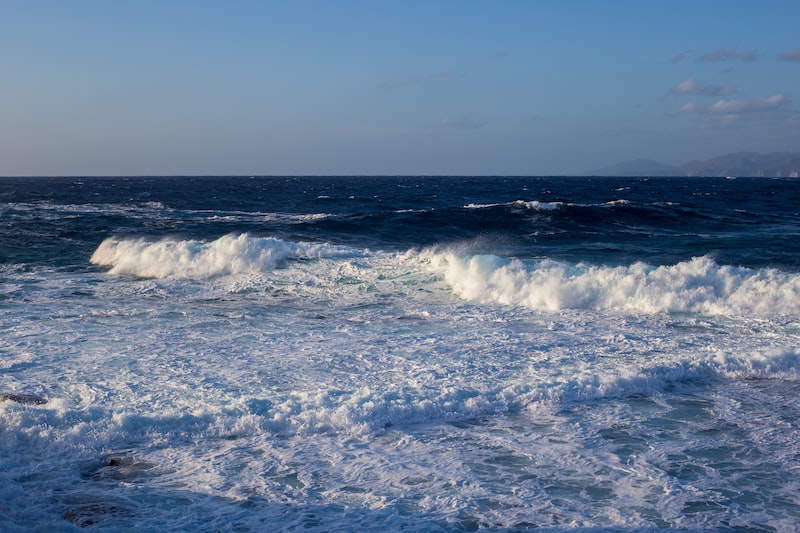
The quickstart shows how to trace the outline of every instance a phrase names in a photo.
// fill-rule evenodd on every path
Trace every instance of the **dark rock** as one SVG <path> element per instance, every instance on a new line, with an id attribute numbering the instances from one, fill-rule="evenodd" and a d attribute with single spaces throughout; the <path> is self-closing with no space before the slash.
<path id="1" fill-rule="evenodd" d="M 11 401 L 22 404 L 31 405 L 41 405 L 46 404 L 48 400 L 42 397 L 36 395 L 30 394 L 10 394 L 6 395 L 0 395 L 0 401 Z"/>

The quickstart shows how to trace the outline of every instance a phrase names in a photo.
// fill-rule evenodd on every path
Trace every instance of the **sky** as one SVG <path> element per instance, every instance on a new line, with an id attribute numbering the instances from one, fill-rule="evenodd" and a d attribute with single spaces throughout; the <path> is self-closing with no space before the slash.
<path id="1" fill-rule="evenodd" d="M 0 176 L 79 175 L 573 175 L 641 157 L 673 165 L 739 151 L 800 151 L 800 3 L 795 0 L 516 0 L 325 0 L 117 0 L 0 0 Z"/>

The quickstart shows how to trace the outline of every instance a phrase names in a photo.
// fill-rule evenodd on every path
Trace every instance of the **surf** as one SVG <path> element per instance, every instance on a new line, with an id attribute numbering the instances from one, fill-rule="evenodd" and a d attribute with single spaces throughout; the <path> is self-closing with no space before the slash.
<path id="1" fill-rule="evenodd" d="M 129 275 L 148 278 L 194 279 L 205 279 L 220 276 L 269 271 L 278 268 L 289 260 L 314 259 L 326 257 L 354 257 L 360 253 L 352 249 L 323 243 L 299 242 L 289 242 L 269 237 L 252 237 L 248 234 L 226 235 L 212 241 L 168 239 L 152 240 L 143 238 L 131 239 L 108 238 L 103 241 L 91 256 L 90 263 L 107 268 L 109 273 L 117 275 Z"/>
<path id="2" fill-rule="evenodd" d="M 639 262 L 623 266 L 608 266 L 566 262 L 547 259 L 528 261 L 508 259 L 493 255 L 459 255 L 455 253 L 431 252 L 430 257 L 433 265 L 442 273 L 456 295 L 468 301 L 520 306 L 547 311 L 578 309 L 638 313 L 692 313 L 714 315 L 790 315 L 800 313 L 800 275 L 768 268 L 756 269 L 717 264 L 708 255 L 670 265 L 657 266 Z"/>

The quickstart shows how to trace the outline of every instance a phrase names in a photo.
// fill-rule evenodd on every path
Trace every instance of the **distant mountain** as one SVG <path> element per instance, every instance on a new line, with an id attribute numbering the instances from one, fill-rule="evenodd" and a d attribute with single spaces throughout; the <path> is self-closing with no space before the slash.
<path id="1" fill-rule="evenodd" d="M 640 159 L 619 164 L 585 173 L 585 175 L 633 177 L 676 176 L 725 176 L 748 177 L 798 177 L 800 173 L 800 152 L 779 152 L 764 154 L 752 152 L 739 152 L 716 157 L 702 161 L 691 161 L 678 166 L 673 166 L 660 163 L 656 161 Z"/>
<path id="2" fill-rule="evenodd" d="M 794 152 L 780 152 L 765 154 L 750 152 L 739 152 L 702 161 L 692 161 L 681 166 L 688 176 L 730 176 L 753 177 L 798 177 L 800 170 L 800 153 Z"/>
<path id="3" fill-rule="evenodd" d="M 604 176 L 637 177 L 668 176 L 682 176 L 686 172 L 679 167 L 664 164 L 653 160 L 643 159 L 637 159 L 630 161 L 621 163 L 586 173 L 586 175 Z"/>

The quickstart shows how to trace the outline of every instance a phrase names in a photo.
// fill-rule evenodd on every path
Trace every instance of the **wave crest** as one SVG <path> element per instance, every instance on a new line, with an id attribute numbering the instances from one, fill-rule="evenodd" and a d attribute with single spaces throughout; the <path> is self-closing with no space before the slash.
<path id="1" fill-rule="evenodd" d="M 562 202 L 547 202 L 535 200 L 531 201 L 517 200 L 512 202 L 502 203 L 481 204 L 471 203 L 464 206 L 465 209 L 483 209 L 499 207 L 514 207 L 527 209 L 537 211 L 552 211 L 560 209 L 566 205 Z"/>
<path id="2" fill-rule="evenodd" d="M 173 240 L 167 239 L 153 242 L 145 239 L 126 239 L 108 238 L 101 243 L 90 259 L 92 264 L 109 267 L 112 274 L 156 278 L 189 279 L 203 279 L 219 276 L 252 273 L 272 270 L 289 259 L 313 259 L 327 257 L 353 257 L 354 251 L 326 244 L 286 242 L 278 239 L 253 237 L 246 234 L 236 235 L 227 235 L 210 242 L 194 240 Z"/>
<path id="3" fill-rule="evenodd" d="M 717 315 L 766 314 L 797 314 L 800 310 L 800 276 L 771 269 L 753 269 L 719 265 L 707 257 L 699 257 L 672 265 L 654 267 L 640 262 L 627 266 L 618 267 L 575 265 L 545 259 L 532 265 L 491 255 L 461 257 L 454 254 L 438 254 L 436 259 L 455 295 L 470 301 L 522 306 L 540 310 L 584 309 L 647 313 L 682 312 Z"/>

